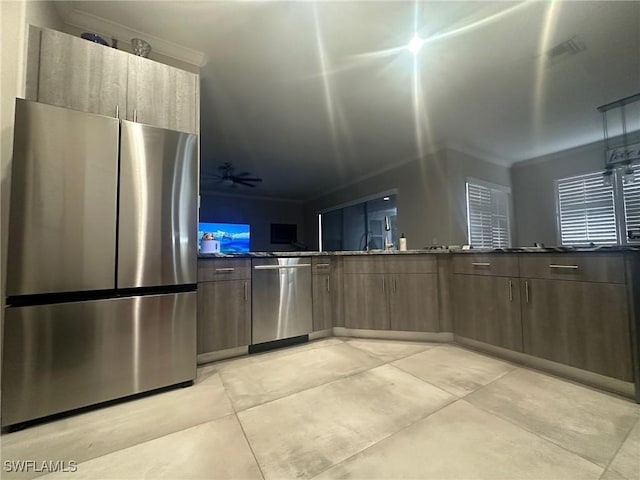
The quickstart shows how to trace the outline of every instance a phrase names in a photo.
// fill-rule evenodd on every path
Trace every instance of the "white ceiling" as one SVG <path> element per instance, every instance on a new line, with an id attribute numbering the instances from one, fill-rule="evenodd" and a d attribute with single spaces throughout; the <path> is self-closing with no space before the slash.
<path id="1" fill-rule="evenodd" d="M 201 71 L 202 171 L 215 173 L 217 165 L 228 161 L 265 179 L 261 187 L 234 191 L 294 199 L 306 199 L 434 149 L 448 147 L 475 153 L 479 156 L 504 165 L 602 139 L 602 121 L 596 107 L 640 91 L 640 2 L 595 1 L 591 2 L 443 2 L 364 1 L 294 2 L 85 1 L 67 3 L 62 12 L 87 13 L 133 30 L 204 55 Z M 587 49 L 549 62 L 545 51 L 573 37 Z M 418 34 L 427 41 L 416 59 L 404 47 L 413 35 L 415 23 Z M 419 78 L 419 93 L 414 88 L 414 78 Z"/>

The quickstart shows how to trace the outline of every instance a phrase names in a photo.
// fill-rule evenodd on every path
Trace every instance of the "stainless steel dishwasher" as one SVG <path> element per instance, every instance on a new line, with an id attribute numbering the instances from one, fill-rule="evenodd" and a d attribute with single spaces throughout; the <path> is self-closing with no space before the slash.
<path id="1" fill-rule="evenodd" d="M 311 258 L 287 257 L 281 258 L 253 259 L 252 294 L 253 308 L 252 335 L 252 343 L 256 344 L 310 334 L 312 330 L 312 301 L 311 278 Z"/>

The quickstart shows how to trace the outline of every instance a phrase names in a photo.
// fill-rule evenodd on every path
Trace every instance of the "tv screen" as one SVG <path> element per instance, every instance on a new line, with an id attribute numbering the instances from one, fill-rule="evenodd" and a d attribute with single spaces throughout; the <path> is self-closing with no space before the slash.
<path id="1" fill-rule="evenodd" d="M 250 251 L 250 225 L 246 224 L 224 223 L 211 223 L 199 222 L 198 227 L 198 241 L 199 251 L 202 251 L 202 240 L 206 233 L 213 235 L 213 240 L 220 241 L 220 253 L 246 253 Z"/>

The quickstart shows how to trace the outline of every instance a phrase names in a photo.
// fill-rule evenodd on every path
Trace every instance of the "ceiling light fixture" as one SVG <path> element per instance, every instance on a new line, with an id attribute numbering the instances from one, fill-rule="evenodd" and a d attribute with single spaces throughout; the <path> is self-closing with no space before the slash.
<path id="1" fill-rule="evenodd" d="M 383 198 L 384 201 L 389 201 L 390 199 L 390 197 L 386 196 L 384 197 Z"/>
<path id="2" fill-rule="evenodd" d="M 415 55 L 419 52 L 422 47 L 425 41 L 421 38 L 416 34 L 416 36 L 415 34 L 409 43 L 408 42 L 407 49 L 410 51 Z"/>

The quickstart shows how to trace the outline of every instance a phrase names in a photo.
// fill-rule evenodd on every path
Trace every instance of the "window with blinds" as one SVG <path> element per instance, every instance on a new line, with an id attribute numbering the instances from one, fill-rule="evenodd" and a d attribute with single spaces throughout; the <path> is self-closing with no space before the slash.
<path id="1" fill-rule="evenodd" d="M 510 243 L 509 194 L 508 188 L 472 181 L 468 181 L 466 185 L 468 232 L 469 244 L 477 248 L 497 248 L 508 247 Z"/>
<path id="2" fill-rule="evenodd" d="M 616 212 L 613 186 L 604 184 L 601 171 L 583 175 L 557 180 L 558 209 L 561 243 L 565 245 L 593 244 L 614 244 L 618 242 L 618 238 L 616 222 Z"/>
<path id="3" fill-rule="evenodd" d="M 640 165 L 635 165 L 633 168 L 633 183 L 624 183 L 622 189 L 623 193 L 624 213 L 624 231 L 625 235 L 628 230 L 640 230 Z M 629 243 L 640 243 L 640 240 L 628 240 Z"/>

